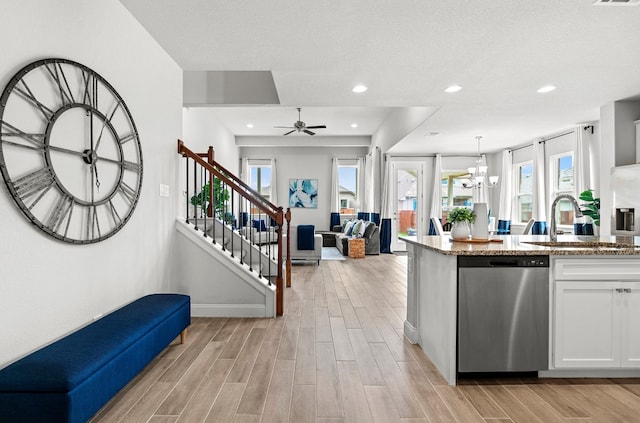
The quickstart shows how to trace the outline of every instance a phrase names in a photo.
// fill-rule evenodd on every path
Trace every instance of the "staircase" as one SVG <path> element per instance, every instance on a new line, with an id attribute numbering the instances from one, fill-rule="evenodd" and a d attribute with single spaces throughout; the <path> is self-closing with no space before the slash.
<path id="1" fill-rule="evenodd" d="M 291 264 L 289 259 L 283 260 L 283 253 L 290 250 L 288 244 L 283 243 L 282 230 L 286 222 L 288 232 L 290 221 L 290 211 L 274 205 L 214 160 L 214 152 L 212 147 L 205 153 L 195 153 L 185 146 L 184 141 L 178 140 L 178 153 L 184 157 L 186 162 L 186 199 L 185 210 L 186 218 L 180 218 L 177 224 L 177 232 L 182 235 L 178 247 L 181 263 L 188 269 L 203 269 L 195 275 L 204 284 L 211 284 L 213 290 L 223 297 L 227 294 L 233 298 L 236 291 L 249 295 L 261 292 L 265 297 L 264 314 L 282 316 L 284 309 L 284 278 L 291 287 Z M 273 228 L 256 234 L 263 228 L 253 228 L 253 221 L 262 222 Z M 270 310 L 270 299 L 275 295 L 275 310 Z M 244 286 L 251 287 L 250 294 Z M 245 315 L 252 315 L 249 309 Z"/>

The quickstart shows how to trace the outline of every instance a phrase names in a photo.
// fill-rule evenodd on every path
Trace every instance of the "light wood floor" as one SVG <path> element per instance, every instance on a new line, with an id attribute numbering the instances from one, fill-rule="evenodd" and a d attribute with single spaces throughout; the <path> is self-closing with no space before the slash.
<path id="1" fill-rule="evenodd" d="M 190 422 L 290 422 L 294 423 L 403 422 L 640 422 L 640 379 L 588 379 L 494 380 L 468 381 L 456 387 L 447 386 L 419 347 L 410 344 L 401 337 L 406 301 L 406 256 L 384 255 L 341 261 L 322 261 L 320 265 L 294 265 L 294 285 L 285 292 L 285 317 L 274 319 L 193 318 L 186 344 L 173 343 L 96 415 L 93 422 L 148 422 L 157 423 Z"/>

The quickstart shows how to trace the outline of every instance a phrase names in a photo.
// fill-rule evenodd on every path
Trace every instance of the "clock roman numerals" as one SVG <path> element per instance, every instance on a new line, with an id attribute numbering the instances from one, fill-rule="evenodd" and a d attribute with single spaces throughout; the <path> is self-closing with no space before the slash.
<path id="1" fill-rule="evenodd" d="M 52 231 L 63 234 L 66 237 L 71 220 L 74 202 L 73 199 L 65 194 L 61 194 L 52 211 L 46 224 Z M 65 229 L 61 233 L 61 225 L 66 221 Z"/>
<path id="2" fill-rule="evenodd" d="M 134 204 L 136 199 L 136 193 L 134 189 L 124 182 L 121 182 L 118 188 L 118 192 L 130 203 L 128 204 Z"/>
<path id="3" fill-rule="evenodd" d="M 84 82 L 83 100 L 82 98 L 83 103 L 93 108 L 97 108 L 98 104 L 98 81 L 95 76 L 87 72 L 83 72 L 83 84 Z"/>
<path id="4" fill-rule="evenodd" d="M 28 208 L 31 209 L 54 184 L 55 180 L 54 176 L 50 168 L 41 168 L 13 181 L 13 187 L 18 197 L 23 200 L 29 199 L 35 195 L 38 194 L 38 195 Z"/>
<path id="5" fill-rule="evenodd" d="M 51 77 L 55 82 L 57 86 L 60 99 L 62 105 L 65 105 L 75 103 L 75 100 L 68 81 L 60 63 L 54 63 L 50 64 L 46 64 L 44 67 L 48 72 Z"/>

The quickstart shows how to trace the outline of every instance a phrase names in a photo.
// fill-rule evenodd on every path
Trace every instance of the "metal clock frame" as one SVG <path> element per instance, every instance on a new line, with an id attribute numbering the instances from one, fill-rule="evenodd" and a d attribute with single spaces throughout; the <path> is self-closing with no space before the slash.
<path id="1" fill-rule="evenodd" d="M 107 239 L 119 231 L 131 217 L 140 197 L 143 172 L 142 152 L 137 128 L 129 110 L 123 99 L 111 85 L 99 74 L 86 66 L 67 59 L 51 58 L 36 61 L 24 67 L 9 81 L 0 98 L 0 168 L 5 184 L 17 206 L 33 224 L 49 235 L 59 240 L 75 244 L 91 244 Z M 91 119 L 91 143 L 90 148 L 79 151 L 50 144 L 52 129 L 60 116 L 73 108 L 82 108 Z M 78 197 L 68 190 L 57 175 L 51 159 L 51 151 L 79 156 L 90 167 L 91 179 L 91 198 L 87 200 Z M 34 134 L 25 132 L 5 120 L 5 109 L 12 95 L 19 96 L 37 110 L 45 127 L 44 132 Z M 42 154 L 43 164 L 40 169 L 20 176 L 10 174 L 5 158 L 5 146 L 15 146 L 36 151 Z M 60 103 L 51 108 L 35 96 L 24 77 L 40 69 L 45 72 Z M 99 188 L 97 165 L 99 161 L 115 163 L 119 168 L 117 179 L 109 193 L 101 199 L 94 200 L 94 183 Z M 116 143 L 118 159 L 97 156 L 98 145 L 94 146 L 94 115 L 102 122 L 98 144 L 105 129 L 110 133 Z M 74 209 L 81 206 L 81 212 L 86 212 L 86 232 L 83 238 L 69 236 L 68 232 Z M 57 189 L 59 197 L 54 207 L 41 217 L 34 215 L 31 210 L 51 188 Z M 124 115 L 128 129 L 125 136 L 119 135 L 111 120 L 119 109 Z M 106 213 L 114 225 L 104 234 L 100 227 L 97 207 L 106 207 Z M 101 112 L 98 95 L 111 95 L 115 103 L 111 111 Z M 135 142 L 136 161 L 125 160 L 123 145 L 130 142 Z M 81 73 L 83 86 L 73 87 L 68 78 L 70 67 Z M 135 187 L 128 185 L 123 179 L 125 171 L 134 173 L 137 182 Z M 128 205 L 122 216 L 112 200 L 116 197 Z M 23 142 L 11 141 L 17 137 Z M 80 88 L 81 92 L 74 92 L 74 88 Z"/>

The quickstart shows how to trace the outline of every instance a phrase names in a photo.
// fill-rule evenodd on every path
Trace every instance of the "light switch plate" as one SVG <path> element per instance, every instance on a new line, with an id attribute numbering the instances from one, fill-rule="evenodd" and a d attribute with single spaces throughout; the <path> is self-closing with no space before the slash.
<path id="1" fill-rule="evenodd" d="M 170 193 L 169 186 L 165 184 L 160 184 L 159 187 L 159 192 L 161 197 L 169 197 L 169 191 Z"/>

